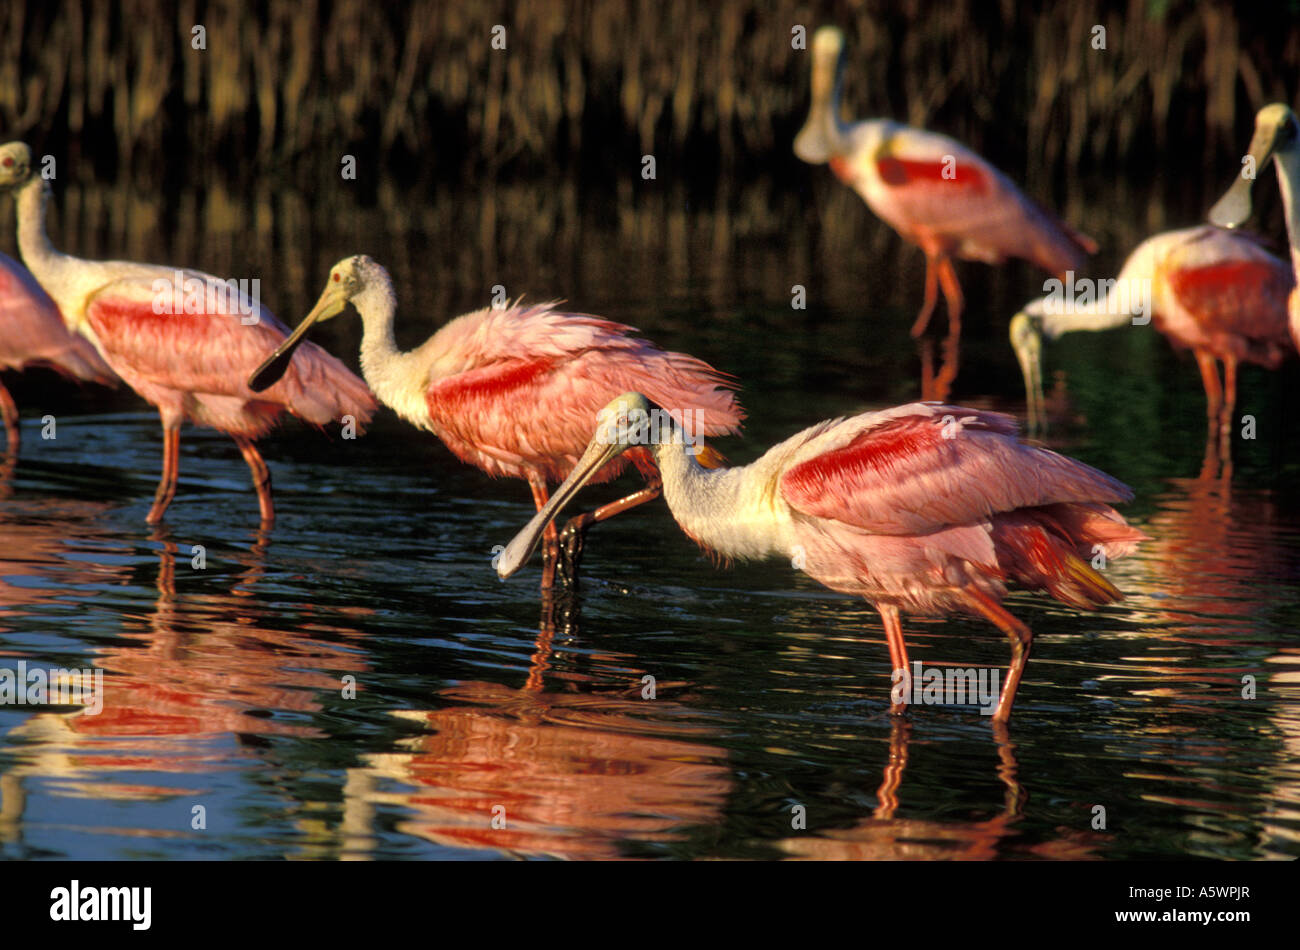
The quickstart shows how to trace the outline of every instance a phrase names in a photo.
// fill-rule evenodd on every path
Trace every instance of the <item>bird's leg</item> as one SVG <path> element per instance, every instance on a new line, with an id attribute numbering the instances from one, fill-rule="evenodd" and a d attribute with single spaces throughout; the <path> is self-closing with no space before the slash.
<path id="1" fill-rule="evenodd" d="M 995 726 L 1000 723 L 1004 724 L 1009 720 L 1017 689 L 1026 666 L 1032 642 L 1032 633 L 1028 626 L 1021 622 L 990 597 L 982 592 L 972 588 L 966 591 L 968 602 L 974 609 L 1006 634 L 1011 641 L 1011 661 L 992 720 Z"/>
<path id="2" fill-rule="evenodd" d="M 254 485 L 257 491 L 262 525 L 268 527 L 274 523 L 275 517 L 271 486 L 271 475 L 268 467 L 252 440 L 236 435 L 234 439 L 251 471 Z"/>
<path id="3" fill-rule="evenodd" d="M 1237 360 L 1235 356 L 1229 355 L 1223 358 L 1224 370 L 1224 403 L 1221 416 L 1219 435 L 1221 442 L 1221 454 L 1225 464 L 1230 464 L 1231 456 L 1231 432 L 1236 404 L 1237 370 Z"/>
<path id="4" fill-rule="evenodd" d="M 12 396 L 4 385 L 0 382 L 0 416 L 3 420 L 7 438 L 7 454 L 15 455 L 19 448 L 20 435 L 18 410 Z"/>
<path id="5" fill-rule="evenodd" d="M 913 338 L 919 338 L 926 330 L 928 323 L 937 303 L 939 277 L 936 257 L 926 251 L 926 269 L 924 301 L 922 307 L 910 332 Z"/>
<path id="6" fill-rule="evenodd" d="M 877 606 L 884 625 L 891 662 L 891 681 L 896 687 L 900 683 L 910 683 L 910 670 L 905 643 L 903 637 L 900 614 L 898 608 L 892 605 L 882 604 Z M 891 688 L 891 714 L 902 714 L 906 709 L 907 703 L 905 698 L 909 690 L 905 689 L 901 691 Z M 905 697 L 896 701 L 896 693 Z"/>
<path id="7" fill-rule="evenodd" d="M 949 339 L 956 340 L 960 338 L 961 328 L 961 318 L 964 308 L 964 299 L 952 259 L 945 254 L 937 259 L 938 276 L 943 290 L 948 309 L 949 331 Z"/>
<path id="8" fill-rule="evenodd" d="M 1222 393 L 1217 364 L 1214 356 L 1206 350 L 1197 350 L 1195 354 L 1201 374 L 1207 401 L 1208 438 L 1217 439 L 1222 407 Z"/>
<path id="9" fill-rule="evenodd" d="M 161 521 L 167 508 L 175 496 L 179 471 L 179 437 L 180 427 L 179 422 L 164 422 L 163 470 L 161 479 L 157 488 L 154 501 L 146 520 L 150 524 L 156 524 Z"/>
<path id="10" fill-rule="evenodd" d="M 541 587 L 543 591 L 550 591 L 554 586 L 555 576 L 559 550 L 558 541 L 558 531 L 553 520 L 547 524 L 543 534 L 543 566 Z M 531 472 L 527 476 L 537 510 L 541 511 L 549 500 L 549 493 L 544 477 Z"/>
<path id="11" fill-rule="evenodd" d="M 931 401 L 935 379 L 933 366 L 934 360 L 934 349 L 933 340 L 929 338 L 922 338 L 917 342 L 921 367 L 921 401 Z"/>
<path id="12" fill-rule="evenodd" d="M 646 485 L 641 489 L 625 497 L 570 519 L 560 534 L 561 554 L 559 568 L 566 585 L 576 587 L 579 563 L 585 539 L 585 533 L 590 526 L 655 499 L 661 494 L 662 482 L 658 475 L 648 476 Z"/>

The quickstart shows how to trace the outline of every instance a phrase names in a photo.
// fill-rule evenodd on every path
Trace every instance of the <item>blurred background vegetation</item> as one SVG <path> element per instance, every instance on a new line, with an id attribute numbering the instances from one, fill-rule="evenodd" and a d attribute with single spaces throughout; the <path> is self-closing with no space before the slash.
<path id="1" fill-rule="evenodd" d="M 0 118 L 7 138 L 29 138 L 49 152 L 90 159 L 97 174 L 205 174 L 218 169 L 238 177 L 338 165 L 343 154 L 409 180 L 472 181 L 490 177 L 616 176 L 653 152 L 661 168 L 707 190 L 727 179 L 795 164 L 789 145 L 807 104 L 807 54 L 791 48 L 791 27 L 838 23 L 849 36 L 848 105 L 855 116 L 888 116 L 956 135 L 1032 186 L 1097 166 L 1136 171 L 1155 161 L 1201 171 L 1220 167 L 1239 152 L 1250 114 L 1267 100 L 1289 100 L 1300 62 L 1297 4 L 1224 0 L 1061 0 L 1040 5 L 972 0 L 843 0 L 818 4 L 790 0 L 513 0 L 509 2 L 326 0 L 284 2 L 108 0 L 7 0 L 0 8 Z M 492 49 L 492 29 L 505 25 L 507 50 Z M 191 48 L 195 24 L 206 30 L 206 50 Z M 1106 49 L 1093 49 L 1094 26 L 1105 27 Z"/>

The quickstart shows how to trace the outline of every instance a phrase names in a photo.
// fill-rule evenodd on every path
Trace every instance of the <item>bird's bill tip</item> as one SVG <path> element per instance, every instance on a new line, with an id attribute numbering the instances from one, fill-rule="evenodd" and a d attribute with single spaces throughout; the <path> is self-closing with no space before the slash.
<path id="1" fill-rule="evenodd" d="M 1207 215 L 1209 222 L 1219 227 L 1230 228 L 1239 227 L 1248 220 L 1252 212 L 1252 202 L 1251 191 L 1253 180 L 1239 176 L 1224 194 L 1212 207 Z"/>

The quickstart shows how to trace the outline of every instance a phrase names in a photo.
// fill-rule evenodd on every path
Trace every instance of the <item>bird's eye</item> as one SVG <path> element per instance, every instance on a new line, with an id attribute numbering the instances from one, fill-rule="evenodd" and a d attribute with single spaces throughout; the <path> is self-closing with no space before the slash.
<path id="1" fill-rule="evenodd" d="M 3 166 L 7 168 L 13 166 L 14 162 L 13 158 L 7 155 L 3 160 Z"/>
<path id="2" fill-rule="evenodd" d="M 341 279 L 341 275 L 336 272 L 332 276 L 332 280 L 335 282 L 339 282 Z"/>

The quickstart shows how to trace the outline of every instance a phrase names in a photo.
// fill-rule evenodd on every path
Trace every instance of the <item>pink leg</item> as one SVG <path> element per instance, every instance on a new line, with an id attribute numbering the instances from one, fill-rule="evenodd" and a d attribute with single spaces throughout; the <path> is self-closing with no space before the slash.
<path id="1" fill-rule="evenodd" d="M 910 670 L 905 642 L 903 636 L 899 611 L 897 607 L 885 604 L 877 605 L 877 609 L 881 615 L 885 630 L 891 663 L 891 673 L 901 670 L 907 671 L 910 675 Z M 891 713 L 900 714 L 906 710 L 906 700 L 893 704 L 893 692 L 891 688 Z"/>
<path id="2" fill-rule="evenodd" d="M 544 592 L 553 588 L 557 561 L 559 552 L 557 529 L 553 520 L 547 524 L 543 534 L 543 569 L 541 586 Z M 539 475 L 529 472 L 528 480 L 536 508 L 539 512 L 549 500 L 549 493 L 545 480 Z"/>
<path id="3" fill-rule="evenodd" d="M 1219 423 L 1222 407 L 1222 395 L 1217 364 L 1214 356 L 1207 351 L 1199 350 L 1195 353 L 1201 374 L 1207 401 L 1207 417 L 1211 434 L 1215 433 Z"/>
<path id="4" fill-rule="evenodd" d="M 1236 405 L 1237 373 L 1238 363 L 1235 356 L 1230 355 L 1223 358 L 1224 370 L 1224 403 L 1220 427 L 1220 437 L 1222 444 L 1222 454 L 1226 465 L 1231 462 L 1231 430 L 1234 424 L 1233 418 Z"/>
<path id="5" fill-rule="evenodd" d="M 252 440 L 234 435 L 234 439 L 251 471 L 253 480 L 258 496 L 262 525 L 267 528 L 274 523 L 275 518 L 271 487 L 271 477 L 269 469 Z"/>
<path id="6" fill-rule="evenodd" d="M 924 333 L 937 302 L 939 277 L 936 265 L 937 258 L 926 252 L 926 261 L 925 294 L 922 307 L 910 332 L 913 338 L 918 338 Z"/>
<path id="7" fill-rule="evenodd" d="M 158 524 L 162 519 L 164 514 L 175 495 L 179 470 L 179 436 L 180 422 L 170 423 L 164 420 L 163 470 L 161 479 L 157 488 L 154 501 L 146 520 L 150 524 Z"/>
<path id="8" fill-rule="evenodd" d="M 1012 657 L 998 703 L 992 718 L 994 724 L 1005 723 L 1009 720 L 1016 693 L 1026 666 L 1032 642 L 1032 633 L 1030 629 L 987 595 L 975 589 L 968 589 L 966 593 L 968 602 L 974 609 L 1005 633 L 1011 641 Z"/>
<path id="9" fill-rule="evenodd" d="M 16 455 L 19 448 L 20 435 L 18 410 L 7 388 L 0 382 L 0 415 L 3 419 L 7 437 L 7 454 Z"/>

